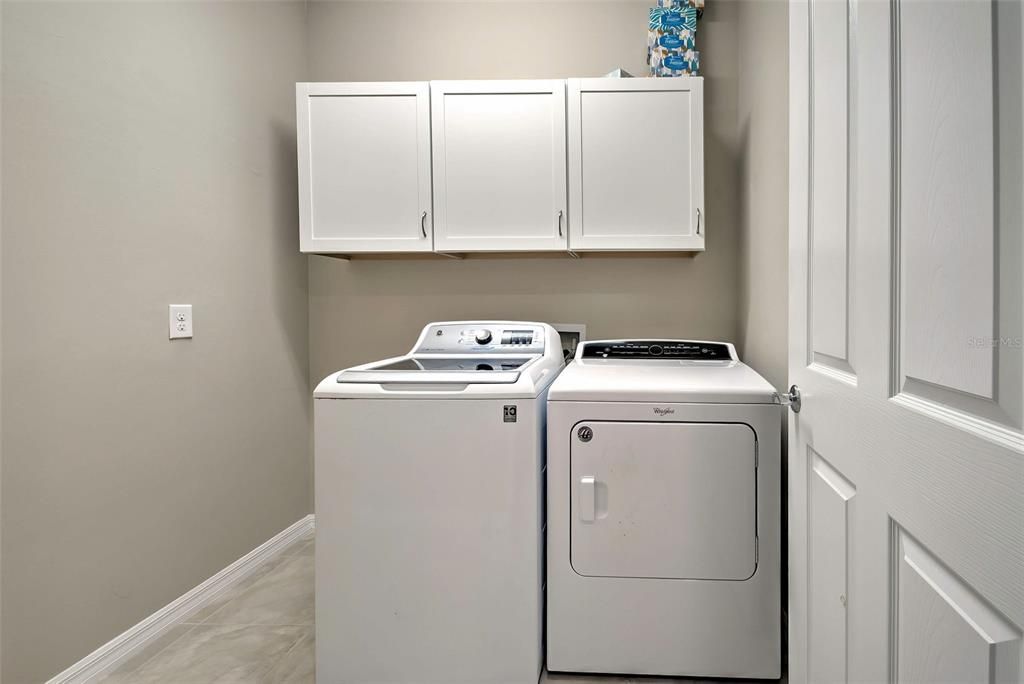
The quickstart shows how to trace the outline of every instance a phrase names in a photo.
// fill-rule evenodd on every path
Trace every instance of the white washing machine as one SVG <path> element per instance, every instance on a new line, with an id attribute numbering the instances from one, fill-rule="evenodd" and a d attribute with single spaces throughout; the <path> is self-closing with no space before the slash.
<path id="1" fill-rule="evenodd" d="M 549 671 L 762 678 L 780 677 L 780 408 L 771 385 L 739 360 L 732 344 L 681 340 L 619 340 L 586 342 L 549 391 L 548 416 L 547 661 Z"/>
<path id="2" fill-rule="evenodd" d="M 323 684 L 537 684 L 542 661 L 543 567 L 543 478 L 547 389 L 564 366 L 558 332 L 546 324 L 512 322 L 449 322 L 428 324 L 408 355 L 355 367 L 329 376 L 315 390 L 316 642 L 317 681 Z"/>

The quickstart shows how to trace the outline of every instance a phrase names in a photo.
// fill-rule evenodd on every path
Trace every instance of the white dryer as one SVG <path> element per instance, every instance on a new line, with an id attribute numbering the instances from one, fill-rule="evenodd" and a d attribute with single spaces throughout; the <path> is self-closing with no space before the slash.
<path id="1" fill-rule="evenodd" d="M 548 406 L 547 669 L 571 672 L 765 678 L 780 677 L 780 409 L 772 386 L 739 360 L 731 343 L 671 340 L 618 340 L 586 342 L 550 389 Z"/>
<path id="2" fill-rule="evenodd" d="M 552 327 L 537 322 L 436 322 L 425 327 L 409 355 L 351 368 L 328 376 L 315 390 L 316 632 L 317 681 L 323 684 L 536 684 L 542 662 L 543 561 L 543 478 L 547 389 L 564 366 L 559 336 Z"/>

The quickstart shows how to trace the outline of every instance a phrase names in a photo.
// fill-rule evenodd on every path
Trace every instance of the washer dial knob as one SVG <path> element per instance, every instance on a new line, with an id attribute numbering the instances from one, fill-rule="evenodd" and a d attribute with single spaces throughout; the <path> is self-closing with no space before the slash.
<path id="1" fill-rule="evenodd" d="M 477 343 L 482 345 L 487 344 L 492 341 L 492 333 L 488 330 L 478 330 L 475 335 L 475 339 Z"/>

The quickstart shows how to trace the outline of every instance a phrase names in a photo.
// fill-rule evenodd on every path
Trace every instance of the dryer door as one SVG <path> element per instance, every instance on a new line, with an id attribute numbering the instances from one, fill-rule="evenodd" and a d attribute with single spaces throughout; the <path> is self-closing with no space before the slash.
<path id="1" fill-rule="evenodd" d="M 583 422 L 574 425 L 571 436 L 571 564 L 579 575 L 602 577 L 744 580 L 752 576 L 756 568 L 756 436 L 751 427 L 736 423 Z"/>

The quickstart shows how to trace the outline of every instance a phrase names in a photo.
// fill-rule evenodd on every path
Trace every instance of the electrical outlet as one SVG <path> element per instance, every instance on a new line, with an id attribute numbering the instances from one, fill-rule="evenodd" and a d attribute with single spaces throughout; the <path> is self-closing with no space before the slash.
<path id="1" fill-rule="evenodd" d="M 192 305 L 188 304 L 174 305 L 169 305 L 169 339 L 193 338 L 193 328 Z"/>

